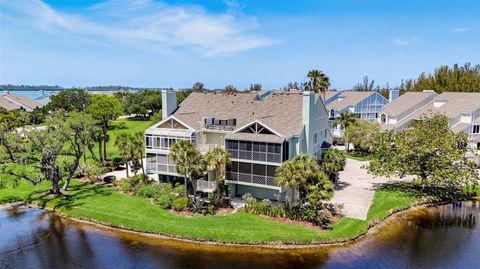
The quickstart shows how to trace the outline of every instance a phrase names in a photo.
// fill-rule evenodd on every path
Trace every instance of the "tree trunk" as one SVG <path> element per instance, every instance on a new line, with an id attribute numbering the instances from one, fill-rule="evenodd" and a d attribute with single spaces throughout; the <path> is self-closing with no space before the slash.
<path id="1" fill-rule="evenodd" d="M 146 174 L 144 166 L 143 158 L 141 156 L 140 160 L 142 172 L 145 177 Z"/>
<path id="2" fill-rule="evenodd" d="M 6 149 L 12 162 L 15 163 L 16 160 L 14 156 L 12 151 L 11 151 L 10 147 L 6 146 L 4 146 Z"/>
<path id="3" fill-rule="evenodd" d="M 102 152 L 102 142 L 101 138 L 98 142 L 98 143 L 99 152 L 100 162 L 104 163 Z"/>
<path id="4" fill-rule="evenodd" d="M 105 163 L 108 159 L 107 156 L 107 148 L 106 150 L 107 146 L 107 142 L 105 138 L 103 145 L 103 149 L 104 159 Z"/>
<path id="5" fill-rule="evenodd" d="M 97 159 L 96 156 L 93 151 L 93 147 L 92 146 L 88 146 L 88 149 L 92 157 L 92 158 L 95 162 L 99 160 Z"/>
<path id="6" fill-rule="evenodd" d="M 83 156 L 83 160 L 85 165 L 87 161 L 86 157 L 87 159 L 86 152 L 86 146 L 84 146 L 83 153 L 84 151 Z"/>
<path id="7" fill-rule="evenodd" d="M 62 189 L 65 191 L 67 191 L 72 178 L 78 168 L 80 159 L 82 155 L 85 155 L 84 152 L 77 154 L 75 161 L 72 165 L 71 169 L 69 170 L 69 174 L 66 179 L 64 185 Z"/>
<path id="8" fill-rule="evenodd" d="M 59 195 L 60 194 L 61 194 L 60 188 L 58 182 L 59 181 L 53 180 L 52 181 L 52 188 L 50 192 L 53 194 Z"/>
<path id="9" fill-rule="evenodd" d="M 125 164 L 126 166 L 126 177 L 129 178 L 129 169 L 128 162 L 127 160 Z"/>
<path id="10" fill-rule="evenodd" d="M 184 175 L 184 179 L 185 189 L 185 197 L 189 196 L 188 195 L 187 186 L 187 175 Z"/>

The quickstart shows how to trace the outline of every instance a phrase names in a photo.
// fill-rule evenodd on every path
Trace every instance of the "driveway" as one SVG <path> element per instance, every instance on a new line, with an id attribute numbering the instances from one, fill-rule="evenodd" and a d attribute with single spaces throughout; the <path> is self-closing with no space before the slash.
<path id="1" fill-rule="evenodd" d="M 367 214 L 370 206 L 372 202 L 375 190 L 374 185 L 376 184 L 399 181 L 411 181 L 414 176 L 409 176 L 402 179 L 381 177 L 374 177 L 367 173 L 366 169 L 360 167 L 369 163 L 366 161 L 359 161 L 347 158 L 346 161 L 346 165 L 344 171 L 341 171 L 339 175 L 339 182 L 332 201 L 334 203 L 340 203 L 344 204 L 343 212 L 345 216 L 357 219 L 366 220 Z"/>

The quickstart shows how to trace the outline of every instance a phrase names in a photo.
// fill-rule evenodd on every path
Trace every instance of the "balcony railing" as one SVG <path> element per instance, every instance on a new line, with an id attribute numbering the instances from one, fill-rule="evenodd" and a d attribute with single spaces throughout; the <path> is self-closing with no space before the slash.
<path id="1" fill-rule="evenodd" d="M 282 162 L 282 155 L 279 153 L 275 153 L 257 152 L 253 151 L 237 150 L 229 149 L 228 151 L 230 154 L 231 158 L 258 161 L 280 163 Z"/>
<path id="2" fill-rule="evenodd" d="M 162 172 L 173 173 L 177 173 L 176 168 L 175 166 L 163 164 L 157 164 L 147 163 L 146 168 L 147 168 L 147 172 L 150 173 L 154 172 L 155 173 Z"/>
<path id="3" fill-rule="evenodd" d="M 214 192 L 217 188 L 218 183 L 216 182 L 218 181 L 211 181 L 201 180 L 197 180 L 197 190 L 200 191 L 208 193 Z"/>
<path id="4" fill-rule="evenodd" d="M 275 177 L 264 176 L 252 174 L 239 173 L 235 172 L 226 172 L 226 180 L 250 183 L 273 186 L 278 186 L 275 181 Z"/>
<path id="5" fill-rule="evenodd" d="M 226 148 L 222 145 L 214 144 L 198 144 L 197 146 L 199 150 L 201 153 L 205 153 L 212 149 L 217 148 L 215 147 Z"/>

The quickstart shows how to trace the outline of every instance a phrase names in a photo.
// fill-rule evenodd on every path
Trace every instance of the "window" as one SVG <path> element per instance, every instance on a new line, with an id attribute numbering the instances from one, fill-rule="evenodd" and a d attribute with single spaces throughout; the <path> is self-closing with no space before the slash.
<path id="1" fill-rule="evenodd" d="M 473 133 L 475 134 L 479 134 L 480 132 L 480 125 L 473 125 Z"/>
<path id="2" fill-rule="evenodd" d="M 265 176 L 266 174 L 266 166 L 264 165 L 257 164 L 253 164 L 253 174 L 258 175 Z"/>
<path id="3" fill-rule="evenodd" d="M 240 162 L 239 165 L 239 173 L 251 174 L 252 172 L 252 164 L 250 163 L 246 163 Z"/>
<path id="4" fill-rule="evenodd" d="M 239 149 L 242 150 L 251 151 L 252 149 L 252 142 L 248 141 L 240 141 L 239 145 Z"/>
<path id="5" fill-rule="evenodd" d="M 280 153 L 281 149 L 281 148 L 280 144 L 270 143 L 268 143 L 268 153 Z"/>
<path id="6" fill-rule="evenodd" d="M 480 143 L 477 143 L 477 150 L 480 150 Z"/>
<path id="7" fill-rule="evenodd" d="M 267 176 L 271 177 L 275 177 L 275 172 L 277 167 L 275 166 L 273 166 L 267 165 Z"/>

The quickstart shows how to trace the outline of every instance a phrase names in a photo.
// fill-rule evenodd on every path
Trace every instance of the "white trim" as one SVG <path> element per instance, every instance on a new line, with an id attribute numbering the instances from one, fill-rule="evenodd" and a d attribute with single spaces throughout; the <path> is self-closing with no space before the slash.
<path id="1" fill-rule="evenodd" d="M 249 186 L 257 187 L 261 188 L 277 190 L 277 191 L 281 192 L 281 187 L 277 187 L 268 185 L 259 184 L 246 182 L 241 181 L 237 181 L 225 180 L 225 183 L 230 184 L 244 185 Z"/>
<path id="2" fill-rule="evenodd" d="M 251 125 L 255 123 L 257 123 L 261 125 L 268 130 L 276 135 L 280 137 L 285 137 L 285 136 L 271 128 L 271 127 L 265 124 L 259 120 L 257 119 L 256 119 L 251 122 L 234 130 L 233 131 L 232 133 L 237 133 L 243 130 Z"/>
<path id="3" fill-rule="evenodd" d="M 279 163 L 269 162 L 257 161 L 253 160 L 239 159 L 235 158 L 231 158 L 231 161 L 246 163 L 259 164 L 275 166 L 281 166 L 283 162 Z"/>
<path id="4" fill-rule="evenodd" d="M 159 122 L 146 129 L 146 130 L 153 129 L 160 129 L 171 130 L 171 128 L 159 128 L 157 127 L 168 121 L 172 119 L 176 120 L 177 122 L 181 124 L 185 127 L 189 129 L 191 131 L 196 132 L 197 130 L 180 120 L 176 117 L 173 115 L 171 115 Z"/>

